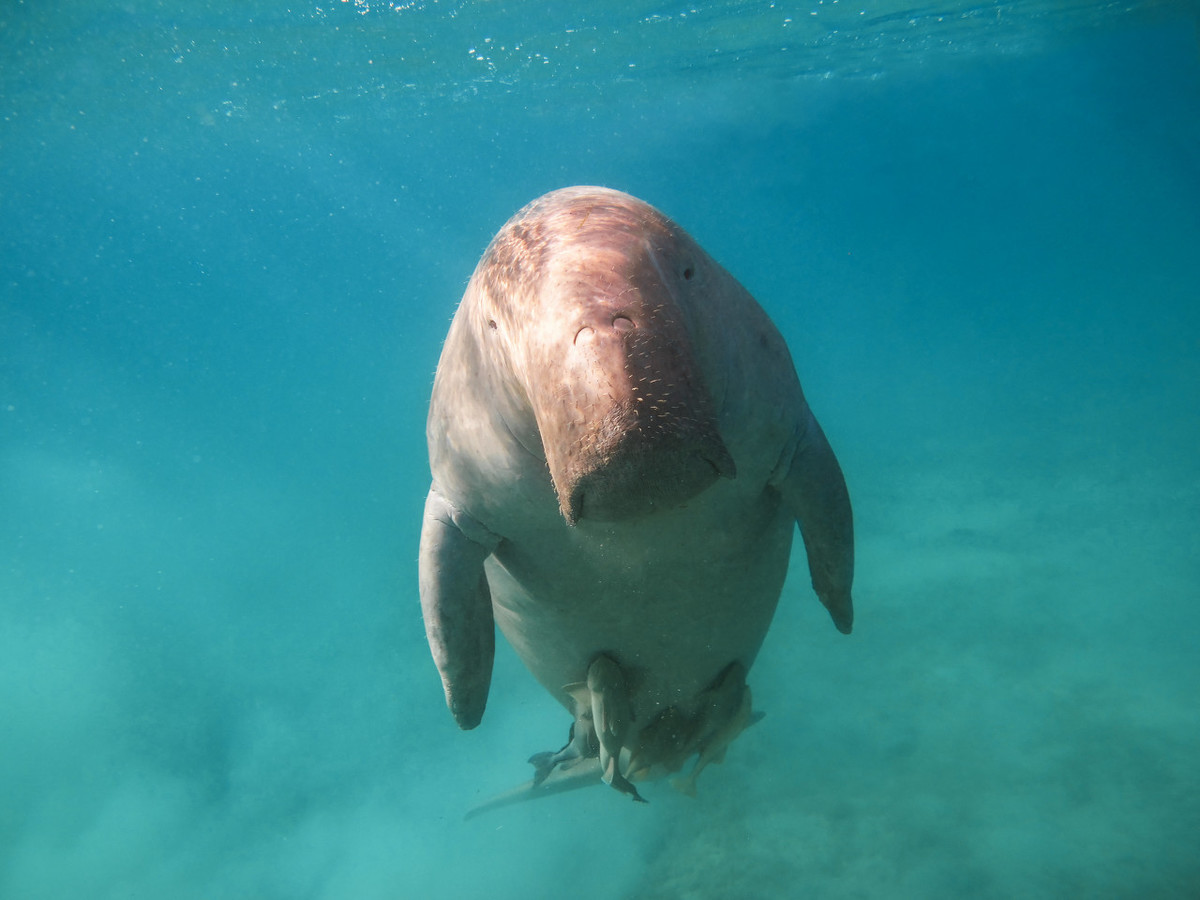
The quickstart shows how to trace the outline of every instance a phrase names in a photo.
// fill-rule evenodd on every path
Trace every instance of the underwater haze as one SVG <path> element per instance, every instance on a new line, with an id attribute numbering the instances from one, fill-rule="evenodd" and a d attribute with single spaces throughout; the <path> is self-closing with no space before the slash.
<path id="1" fill-rule="evenodd" d="M 783 3 L 209 2 L 6 0 L 0 7 L 0 898 L 631 898 L 1180 898 L 1200 896 L 1200 34 L 1193 2 Z M 471 806 L 530 777 L 529 754 L 561 745 L 570 718 L 501 640 L 488 710 L 478 730 L 456 729 L 426 645 L 417 593 L 417 538 L 429 477 L 423 426 L 441 339 L 489 236 L 534 196 L 575 183 L 627 190 L 671 215 L 758 298 L 788 340 L 808 398 L 841 459 L 854 505 L 858 538 L 855 634 L 839 636 L 814 597 L 799 541 L 776 618 L 749 680 L 764 718 L 704 774 L 694 799 L 652 782 L 643 805 L 601 787 L 462 818 Z"/>

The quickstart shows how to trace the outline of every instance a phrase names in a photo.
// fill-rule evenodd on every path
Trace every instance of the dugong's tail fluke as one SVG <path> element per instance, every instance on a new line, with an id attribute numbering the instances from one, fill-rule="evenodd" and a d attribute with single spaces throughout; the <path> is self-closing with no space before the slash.
<path id="1" fill-rule="evenodd" d="M 790 465 L 778 486 L 784 501 L 797 519 L 807 553 L 813 587 L 840 632 L 850 634 L 853 623 L 852 585 L 854 566 L 853 520 L 850 500 L 841 468 L 816 418 L 806 408 L 807 418 L 801 427 Z"/>
<path id="2" fill-rule="evenodd" d="M 601 783 L 601 770 L 599 758 L 594 757 L 580 760 L 569 766 L 556 768 L 541 780 L 531 780 L 514 789 L 494 797 L 468 810 L 464 817 L 468 820 L 489 811 L 529 800 L 588 787 Z"/>

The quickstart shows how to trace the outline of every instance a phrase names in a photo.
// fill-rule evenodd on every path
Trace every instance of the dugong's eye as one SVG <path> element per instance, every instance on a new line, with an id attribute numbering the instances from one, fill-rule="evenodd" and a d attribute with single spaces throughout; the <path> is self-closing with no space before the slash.
<path id="1" fill-rule="evenodd" d="M 682 275 L 685 280 L 691 280 L 694 274 L 694 270 L 692 266 L 688 265 L 683 271 Z"/>
<path id="2" fill-rule="evenodd" d="M 487 324 L 490 330 L 496 330 L 498 326 L 494 319 L 489 319 Z"/>

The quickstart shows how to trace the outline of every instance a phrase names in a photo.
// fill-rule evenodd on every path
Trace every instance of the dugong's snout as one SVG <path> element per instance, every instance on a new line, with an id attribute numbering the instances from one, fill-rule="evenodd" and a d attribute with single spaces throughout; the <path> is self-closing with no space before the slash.
<path id="1" fill-rule="evenodd" d="M 575 524 L 582 518 L 600 521 L 614 521 L 639 517 L 678 506 L 707 489 L 721 477 L 732 478 L 736 475 L 735 463 L 713 423 L 689 421 L 671 433 L 648 436 L 636 423 L 629 423 L 610 447 L 601 442 L 586 450 L 563 475 L 561 485 L 556 481 L 561 513 L 568 524 Z"/>
<path id="2" fill-rule="evenodd" d="M 521 285 L 522 315 L 513 316 L 510 302 L 499 315 L 487 317 L 490 337 L 502 335 L 494 321 L 507 320 L 518 336 L 508 341 L 505 359 L 533 416 L 562 516 L 572 526 L 582 519 L 613 521 L 634 518 L 681 505 L 723 477 L 735 477 L 735 462 L 719 430 L 718 414 L 701 361 L 713 362 L 713 354 L 696 352 L 712 334 L 698 326 L 713 265 L 689 237 L 654 210 L 615 194 L 582 203 L 570 203 L 528 224 L 520 213 L 512 236 L 492 244 L 488 294 L 509 297 L 512 283 Z M 527 435 L 533 430 L 523 422 L 517 430 Z"/>
<path id="3" fill-rule="evenodd" d="M 613 521 L 634 518 L 678 506 L 707 489 L 720 478 L 735 478 L 736 463 L 722 438 L 709 394 L 692 356 L 686 332 L 675 323 L 656 323 L 638 317 L 637 324 L 619 327 L 615 339 L 603 340 L 603 328 L 587 334 L 587 347 L 577 340 L 567 365 L 576 371 L 567 380 L 569 401 L 557 407 L 557 415 L 542 415 L 539 422 L 546 458 L 563 517 L 572 526 L 582 519 Z"/>

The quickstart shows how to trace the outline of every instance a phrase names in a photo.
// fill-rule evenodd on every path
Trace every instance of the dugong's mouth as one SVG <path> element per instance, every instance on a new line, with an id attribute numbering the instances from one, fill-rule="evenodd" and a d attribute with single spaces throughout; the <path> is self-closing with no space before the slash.
<path id="1" fill-rule="evenodd" d="M 715 428 L 701 425 L 678 434 L 662 435 L 648 441 L 637 432 L 626 433 L 615 449 L 585 455 L 581 465 L 563 479 L 554 478 L 562 515 L 568 524 L 575 525 L 579 520 L 614 521 L 636 518 L 679 506 L 707 489 L 720 478 L 735 478 L 736 470 L 734 460 Z"/>

